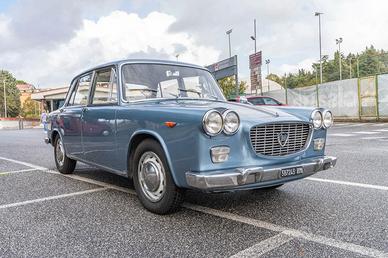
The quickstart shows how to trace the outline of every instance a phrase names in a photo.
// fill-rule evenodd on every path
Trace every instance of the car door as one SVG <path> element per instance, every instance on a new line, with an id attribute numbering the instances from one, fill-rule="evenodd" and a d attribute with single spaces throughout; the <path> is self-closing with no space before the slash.
<path id="1" fill-rule="evenodd" d="M 92 76 L 92 73 L 88 73 L 81 76 L 74 81 L 71 92 L 68 98 L 67 103 L 64 107 L 60 109 L 60 121 L 63 134 L 63 141 L 67 155 L 76 157 L 83 158 L 82 133 L 82 113 L 88 102 L 88 99 Z"/>
<path id="2" fill-rule="evenodd" d="M 82 124 L 82 139 L 85 160 L 114 170 L 117 166 L 117 157 L 116 153 L 117 149 L 116 142 L 116 112 L 118 103 L 117 84 L 117 79 L 115 67 L 107 67 L 95 71 L 91 91 L 89 105 L 83 109 Z"/>

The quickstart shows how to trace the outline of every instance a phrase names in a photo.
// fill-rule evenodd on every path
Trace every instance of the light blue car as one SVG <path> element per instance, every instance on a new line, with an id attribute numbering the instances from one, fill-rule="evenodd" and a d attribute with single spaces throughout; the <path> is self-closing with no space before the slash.
<path id="1" fill-rule="evenodd" d="M 55 160 L 58 170 L 62 173 L 68 174 L 74 172 L 77 160 L 132 179 L 139 198 L 144 207 L 155 213 L 164 214 L 177 210 L 182 202 L 185 189 L 194 189 L 209 192 L 216 192 L 263 188 L 276 188 L 287 182 L 303 178 L 336 165 L 336 157 L 325 156 L 325 143 L 327 130 L 333 123 L 332 112 L 321 108 L 277 107 L 263 107 L 227 102 L 215 80 L 209 72 L 202 67 L 190 64 L 167 61 L 143 60 L 124 60 L 99 66 L 81 73 L 73 79 L 63 107 L 49 114 L 49 128 L 46 142 L 53 144 Z"/>

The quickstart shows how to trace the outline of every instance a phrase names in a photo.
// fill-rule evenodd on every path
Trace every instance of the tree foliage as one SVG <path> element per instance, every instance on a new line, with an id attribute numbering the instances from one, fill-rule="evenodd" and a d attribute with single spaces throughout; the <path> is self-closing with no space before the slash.
<path id="1" fill-rule="evenodd" d="M 29 97 L 24 101 L 21 114 L 24 118 L 38 118 L 40 117 L 39 110 L 39 104 L 38 102 L 31 99 L 31 97 Z"/>
<path id="2" fill-rule="evenodd" d="M 20 111 L 20 93 L 18 89 L 16 87 L 16 80 L 12 75 L 12 74 L 6 71 L 1 71 L 0 74 L 0 116 L 3 117 L 5 116 L 4 105 L 4 84 L 5 86 L 6 95 L 7 107 L 7 116 L 10 117 L 15 117 L 19 115 Z"/>
<path id="3" fill-rule="evenodd" d="M 227 77 L 220 80 L 218 80 L 218 82 L 224 94 L 227 99 L 231 98 L 234 96 L 236 96 L 236 82 L 234 77 Z M 247 84 L 245 81 L 240 81 L 239 84 L 239 95 L 244 94 Z"/>
<path id="4" fill-rule="evenodd" d="M 388 73 L 388 51 L 381 50 L 377 50 L 372 46 L 365 48 L 365 50 L 359 54 L 350 53 L 346 56 L 341 53 L 342 75 L 342 79 L 354 78 L 379 74 L 384 73 Z M 284 76 L 280 76 L 272 74 L 266 77 L 271 80 L 276 81 L 282 85 L 286 82 L 288 88 L 292 88 L 315 85 L 320 82 L 320 74 L 319 63 L 312 63 L 312 71 L 307 71 L 303 69 L 299 69 L 297 73 L 291 73 Z M 323 58 L 322 67 L 323 82 L 327 82 L 339 80 L 340 76 L 340 56 L 337 50 L 334 54 L 334 59 L 329 60 L 327 56 Z M 357 58 L 358 60 L 358 70 L 357 67 Z"/>

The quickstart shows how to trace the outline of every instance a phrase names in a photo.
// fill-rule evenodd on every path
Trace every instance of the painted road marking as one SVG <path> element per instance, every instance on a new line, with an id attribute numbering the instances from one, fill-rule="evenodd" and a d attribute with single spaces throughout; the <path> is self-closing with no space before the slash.
<path id="1" fill-rule="evenodd" d="M 26 162 L 16 160 L 8 158 L 2 157 L 0 157 L 0 159 L 7 161 L 8 161 L 19 164 L 29 167 L 30 167 L 40 170 L 46 170 L 48 169 L 40 166 L 39 166 Z"/>
<path id="2" fill-rule="evenodd" d="M 388 132 L 388 129 L 377 129 L 373 131 L 384 132 Z"/>
<path id="3" fill-rule="evenodd" d="M 241 251 L 234 255 L 230 257 L 232 258 L 247 257 L 257 257 L 269 252 L 279 247 L 288 242 L 294 238 L 288 235 L 281 233 L 278 234 L 272 237 L 266 239 L 246 249 Z"/>
<path id="4" fill-rule="evenodd" d="M 378 134 L 381 132 L 367 131 L 361 131 L 357 132 L 353 132 L 353 133 L 358 134 L 365 134 L 369 135 L 374 134 Z"/>
<path id="5" fill-rule="evenodd" d="M 388 186 L 375 185 L 369 184 L 365 184 L 352 182 L 336 180 L 325 179 L 313 177 L 308 177 L 303 180 L 307 180 L 314 181 L 323 182 L 337 184 L 352 186 L 360 187 L 365 188 L 373 189 L 378 190 L 388 191 Z"/>
<path id="6" fill-rule="evenodd" d="M 81 195 L 91 193 L 102 191 L 106 190 L 108 188 L 95 188 L 97 189 L 93 189 L 82 191 L 65 194 L 53 196 L 46 197 L 37 199 L 14 203 L 2 205 L 0 205 L 0 209 L 4 209 L 14 207 L 23 206 L 29 204 L 42 202 L 50 200 L 54 200 L 64 198 Z"/>
<path id="7" fill-rule="evenodd" d="M 238 222 L 251 225 L 273 231 L 281 232 L 281 233 L 292 237 L 299 238 L 337 248 L 356 253 L 363 255 L 377 257 L 387 257 L 388 253 L 384 253 L 383 251 L 346 242 L 313 234 L 299 230 L 289 228 L 281 226 L 242 216 L 231 213 L 218 210 L 193 204 L 185 203 L 184 202 L 183 207 L 200 212 L 222 218 L 224 218 Z"/>
<path id="8" fill-rule="evenodd" d="M 301 238 L 310 241 L 349 251 L 363 255 L 378 257 L 388 257 L 388 253 L 375 249 L 330 238 L 290 228 L 242 216 L 231 213 L 189 203 L 183 203 L 182 207 L 207 214 L 227 219 L 265 229 L 277 232 L 297 238 Z M 122 191 L 122 188 L 111 184 L 105 183 L 90 179 L 86 179 L 78 176 L 71 176 L 76 180 L 92 182 L 97 182 L 101 185 L 109 186 L 110 189 L 115 189 L 119 191 L 136 195 L 135 191 Z M 107 189 L 107 187 L 95 189 L 69 194 L 61 195 L 62 197 L 55 196 L 39 199 L 38 200 L 44 201 L 46 200 L 63 198 L 69 196 L 79 195 L 87 192 L 102 191 Z M 344 181 L 326 180 L 313 178 L 317 181 L 336 183 L 346 184 L 351 185 L 365 187 L 365 184 L 350 183 Z M 46 172 L 66 176 L 70 175 L 64 175 L 52 170 L 45 169 Z M 26 204 L 35 202 L 33 200 L 31 201 L 21 202 Z M 388 189 L 388 187 L 378 186 L 383 188 L 382 190 Z M 35 165 L 24 162 L 25 164 L 29 164 L 31 167 Z M 14 204 L 8 204 L 9 206 Z M 20 206 L 19 204 L 14 206 Z"/>
<path id="9" fill-rule="evenodd" d="M 365 140 L 369 140 L 384 139 L 388 137 L 386 137 L 362 137 L 361 139 Z"/>
<path id="10" fill-rule="evenodd" d="M 336 133 L 332 134 L 330 133 L 327 135 L 331 136 L 346 137 L 357 136 L 355 134 L 351 134 L 341 133 Z"/>
<path id="11" fill-rule="evenodd" d="M 0 176 L 5 175 L 17 173 L 27 172 L 37 170 L 39 169 L 33 168 L 29 169 L 25 169 L 14 171 L 0 172 Z"/>

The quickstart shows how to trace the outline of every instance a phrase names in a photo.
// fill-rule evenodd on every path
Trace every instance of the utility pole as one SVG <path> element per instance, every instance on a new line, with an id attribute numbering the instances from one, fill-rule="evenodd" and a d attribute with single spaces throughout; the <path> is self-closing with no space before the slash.
<path id="1" fill-rule="evenodd" d="M 359 69 L 359 56 L 357 55 L 356 63 L 357 69 L 357 78 L 361 77 L 360 76 Z"/>
<path id="2" fill-rule="evenodd" d="M 266 59 L 265 62 L 267 66 L 267 76 L 268 90 L 267 92 L 271 91 L 270 90 L 269 77 L 268 79 L 269 75 L 269 69 L 270 59 Z"/>
<path id="3" fill-rule="evenodd" d="M 287 105 L 288 103 L 288 93 L 287 89 L 288 91 L 287 86 L 287 75 L 285 72 L 284 79 L 285 77 L 284 81 L 285 93 L 285 99 Z"/>
<path id="4" fill-rule="evenodd" d="M 230 59 L 232 55 L 231 54 L 231 38 L 230 34 L 232 33 L 232 29 L 231 29 L 227 31 L 226 32 L 227 36 L 228 34 L 229 49 L 229 57 Z"/>
<path id="5" fill-rule="evenodd" d="M 4 117 L 7 118 L 7 98 L 6 93 L 5 78 L 5 74 L 3 70 L 2 71 L 3 87 L 4 92 L 2 93 L 4 93 L 3 97 L 4 95 L 3 99 L 4 97 Z"/>
<path id="6" fill-rule="evenodd" d="M 352 57 L 350 57 L 350 73 L 349 77 L 351 80 L 352 76 Z"/>
<path id="7" fill-rule="evenodd" d="M 321 15 L 324 13 L 319 12 L 315 12 L 315 16 L 318 16 L 319 22 L 319 46 L 320 58 L 319 56 L 320 64 L 320 82 L 322 85 L 323 80 L 322 75 L 322 52 L 321 35 Z"/>
<path id="8" fill-rule="evenodd" d="M 340 76 L 340 80 L 342 80 L 342 59 L 340 46 L 343 41 L 342 37 L 338 38 L 340 39 L 336 39 L 336 44 L 338 44 L 339 48 L 338 52 L 339 54 L 339 64 Z"/>
<path id="9" fill-rule="evenodd" d="M 256 34 L 256 19 L 254 19 L 254 35 L 250 37 L 254 42 L 254 53 L 258 52 L 257 51 L 257 44 L 256 39 L 257 41 Z"/>

